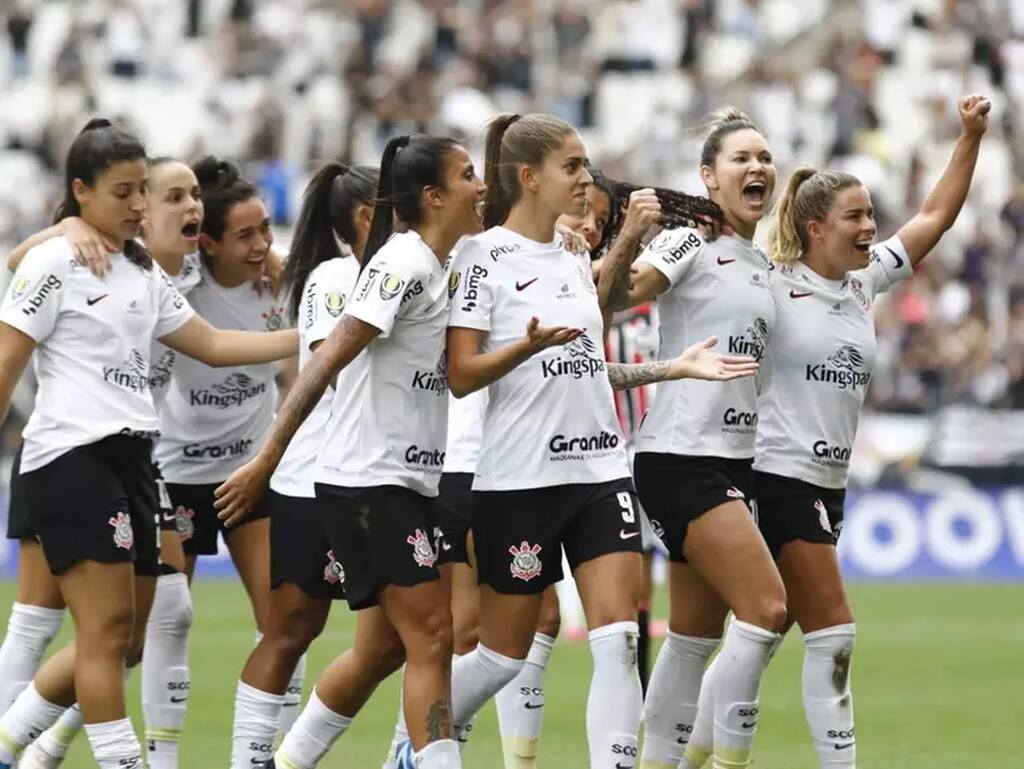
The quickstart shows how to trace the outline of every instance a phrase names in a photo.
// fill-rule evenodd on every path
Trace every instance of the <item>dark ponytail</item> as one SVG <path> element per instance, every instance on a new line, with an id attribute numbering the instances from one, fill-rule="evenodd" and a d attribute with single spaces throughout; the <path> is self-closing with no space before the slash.
<path id="1" fill-rule="evenodd" d="M 207 156 L 195 163 L 192 167 L 200 187 L 204 210 L 201 231 L 216 242 L 223 239 L 228 212 L 236 204 L 258 196 L 258 191 L 252 183 L 241 177 L 239 169 L 234 163 L 211 156 Z"/>
<path id="2" fill-rule="evenodd" d="M 506 114 L 496 117 L 488 126 L 485 141 L 485 175 L 484 180 L 487 187 L 483 219 L 483 225 L 485 229 L 500 225 L 507 219 L 513 200 L 503 187 L 501 180 L 501 150 L 503 138 L 509 126 L 521 118 L 520 114 Z"/>
<path id="3" fill-rule="evenodd" d="M 322 262 L 342 256 L 335 237 L 353 246 L 357 238 L 354 220 L 355 207 L 360 204 L 373 204 L 378 183 L 377 170 L 366 166 L 350 168 L 337 162 L 329 162 L 312 177 L 304 194 L 303 205 L 298 217 L 289 256 L 284 267 L 284 284 L 290 291 L 289 309 L 293 322 L 297 321 L 304 286 L 311 272 Z"/>
<path id="4" fill-rule="evenodd" d="M 380 168 L 380 179 L 374 214 L 362 264 L 363 269 L 392 235 L 394 218 L 411 228 L 422 221 L 423 213 L 421 205 L 423 189 L 428 186 L 444 187 L 445 181 L 444 159 L 447 153 L 458 144 L 452 138 L 428 135 L 413 136 L 399 136 L 389 141 L 383 153 Z"/>
<path id="5" fill-rule="evenodd" d="M 74 194 L 73 185 L 76 178 L 92 188 L 101 174 L 118 163 L 145 160 L 146 152 L 142 142 L 126 129 L 115 126 L 107 119 L 94 118 L 86 124 L 70 146 L 65 165 L 64 198 L 54 214 L 53 222 L 57 223 L 66 218 L 81 215 L 81 208 Z M 123 252 L 128 260 L 147 270 L 152 267 L 152 259 L 146 250 L 134 240 L 125 241 Z"/>

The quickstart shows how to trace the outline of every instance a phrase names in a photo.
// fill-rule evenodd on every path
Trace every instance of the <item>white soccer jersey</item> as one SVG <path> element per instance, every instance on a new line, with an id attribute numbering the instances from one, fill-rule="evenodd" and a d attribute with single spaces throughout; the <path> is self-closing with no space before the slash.
<path id="1" fill-rule="evenodd" d="M 298 325 L 300 343 L 299 368 L 304 368 L 312 354 L 311 346 L 326 339 L 335 326 L 350 300 L 360 269 L 359 261 L 352 255 L 322 262 L 310 273 L 304 288 L 299 312 Z M 315 497 L 314 482 L 319 465 L 318 461 L 335 394 L 329 387 L 293 437 L 270 482 L 270 487 L 277 493 L 288 496 L 310 498 Z"/>
<path id="2" fill-rule="evenodd" d="M 736 236 L 723 236 L 709 243 L 695 229 L 681 228 L 661 232 L 644 251 L 639 260 L 653 266 L 669 280 L 671 287 L 658 297 L 659 335 L 659 360 L 673 359 L 692 345 L 714 335 L 720 339 L 715 351 L 761 358 L 774 324 L 774 304 L 770 288 L 768 257 L 752 242 Z M 658 383 L 653 405 L 643 419 L 636 441 L 636 451 L 744 459 L 753 458 L 757 423 L 757 378 L 745 378 L 723 383 L 689 379 Z"/>
<path id="3" fill-rule="evenodd" d="M 776 326 L 768 347 L 769 381 L 759 400 L 760 416 L 754 467 L 759 470 L 805 481 L 825 488 L 844 488 L 859 416 L 876 358 L 876 341 L 872 306 L 876 297 L 912 274 L 910 260 L 897 236 L 873 247 L 871 263 L 864 269 L 849 273 L 844 281 L 826 279 L 801 263 L 775 270 L 772 289 L 776 299 Z"/>
<path id="4" fill-rule="evenodd" d="M 277 398 L 274 364 L 214 368 L 190 358 L 179 356 L 160 413 L 160 437 L 154 454 L 168 483 L 205 484 L 222 482 L 236 469 L 254 456 L 266 439 L 273 421 Z M 203 267 L 201 283 L 190 293 L 190 302 L 197 313 L 216 328 L 257 331 L 275 331 L 284 327 L 285 309 L 283 300 L 267 290 L 258 293 L 248 282 L 232 288 L 219 286 Z"/>
<path id="5" fill-rule="evenodd" d="M 158 341 L 154 341 L 150 357 L 151 362 L 149 376 L 152 395 L 157 409 L 161 408 L 170 382 L 177 355 L 175 351 Z M 201 257 L 197 252 L 185 256 L 181 271 L 176 275 L 168 274 L 168 278 L 181 294 L 187 298 L 190 293 L 201 281 Z"/>
<path id="6" fill-rule="evenodd" d="M 487 331 L 480 352 L 487 353 L 521 340 L 532 315 L 544 325 L 560 325 L 586 329 L 583 335 L 568 345 L 548 348 L 524 362 L 489 387 L 483 435 L 473 488 L 479 490 L 528 489 L 578 483 L 597 483 L 627 477 L 629 473 L 621 431 L 617 419 L 602 346 L 602 319 L 588 258 L 566 251 L 560 237 L 550 243 L 538 243 L 499 226 L 469 240 L 457 258 L 458 284 L 452 301 L 449 325 Z"/>
<path id="7" fill-rule="evenodd" d="M 488 390 L 484 388 L 460 399 L 450 398 L 449 404 L 446 455 L 443 469 L 445 473 L 475 473 L 481 445 L 484 418 L 488 401 Z"/>
<path id="8" fill-rule="evenodd" d="M 446 376 L 445 337 L 449 296 L 448 270 L 414 230 L 392 236 L 361 273 L 346 313 L 379 329 L 381 333 L 339 374 L 332 414 L 321 450 L 321 465 L 316 477 L 317 482 L 352 488 L 400 485 L 426 496 L 436 496 L 445 453 L 448 385 Z"/>
<path id="9" fill-rule="evenodd" d="M 114 434 L 155 435 L 159 426 L 148 384 L 149 356 L 152 340 L 174 332 L 188 321 L 194 313 L 157 264 L 147 271 L 118 254 L 111 256 L 111 271 L 100 279 L 78 264 L 65 237 L 50 239 L 29 252 L 20 265 L 0 308 L 0 320 L 30 336 L 36 342 L 35 361 L 38 384 L 34 410 L 25 429 L 21 471 L 26 473 L 46 465 L 73 448 L 92 443 Z"/>

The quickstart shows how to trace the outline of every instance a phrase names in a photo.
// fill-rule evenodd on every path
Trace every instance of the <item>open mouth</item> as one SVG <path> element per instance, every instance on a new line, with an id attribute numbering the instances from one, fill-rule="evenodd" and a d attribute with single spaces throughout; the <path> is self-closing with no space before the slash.
<path id="1" fill-rule="evenodd" d="M 857 249 L 865 254 L 870 253 L 870 249 L 872 245 L 872 241 L 865 241 L 863 242 L 858 242 L 854 244 Z"/>
<path id="2" fill-rule="evenodd" d="M 760 206 L 764 204 L 767 190 L 765 182 L 761 181 L 753 181 L 742 187 L 742 194 L 745 202 L 753 206 Z"/>
<path id="3" fill-rule="evenodd" d="M 181 230 L 182 235 L 190 239 L 198 237 L 200 226 L 198 221 L 193 221 L 184 225 Z"/>

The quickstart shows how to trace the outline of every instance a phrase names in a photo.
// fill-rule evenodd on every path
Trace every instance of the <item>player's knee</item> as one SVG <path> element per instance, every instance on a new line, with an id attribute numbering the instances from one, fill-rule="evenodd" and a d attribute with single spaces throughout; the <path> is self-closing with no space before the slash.
<path id="1" fill-rule="evenodd" d="M 537 629 L 538 633 L 555 638 L 559 635 L 561 624 L 561 620 L 560 607 L 556 604 L 552 607 L 545 606 L 539 619 Z"/>
<path id="2" fill-rule="evenodd" d="M 187 635 L 193 623 L 193 606 L 187 580 L 183 574 L 162 575 L 158 580 L 157 592 L 148 622 L 147 633 L 157 633 L 165 635 Z"/>
<path id="3" fill-rule="evenodd" d="M 749 621 L 753 624 L 771 631 L 780 632 L 787 624 L 788 612 L 784 592 L 782 595 L 768 594 L 754 602 L 752 609 L 754 613 Z"/>
<path id="4" fill-rule="evenodd" d="M 442 663 L 450 659 L 453 651 L 453 635 L 451 614 L 445 607 L 427 615 L 415 640 L 406 651 L 407 655 L 410 659 L 415 658 L 426 661 Z"/>
<path id="5" fill-rule="evenodd" d="M 100 617 L 93 616 L 90 621 L 76 624 L 76 643 L 79 653 L 118 656 L 127 659 L 131 654 L 133 634 L 134 610 L 130 603 L 125 606 L 111 610 Z"/>
<path id="6" fill-rule="evenodd" d="M 457 623 L 453 628 L 453 650 L 455 654 L 464 655 L 470 652 L 476 647 L 479 642 L 479 625 L 475 618 L 472 622 L 467 622 Z"/>
<path id="7" fill-rule="evenodd" d="M 307 612 L 290 612 L 286 615 L 275 619 L 265 640 L 273 645 L 277 652 L 289 658 L 293 657 L 297 660 L 305 652 L 322 631 L 325 625 L 326 616 L 320 615 L 312 616 Z"/>
<path id="8" fill-rule="evenodd" d="M 377 680 L 383 680 L 401 668 L 406 659 L 405 649 L 399 639 L 395 638 L 390 641 L 375 643 L 372 648 L 363 652 L 361 663 L 366 665 Z"/>

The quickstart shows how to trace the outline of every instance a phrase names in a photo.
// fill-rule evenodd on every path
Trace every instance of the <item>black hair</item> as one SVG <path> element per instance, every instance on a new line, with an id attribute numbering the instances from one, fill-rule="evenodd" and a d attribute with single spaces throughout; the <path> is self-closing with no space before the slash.
<path id="1" fill-rule="evenodd" d="M 223 240 L 228 213 L 234 205 L 259 196 L 257 188 L 249 181 L 241 177 L 238 167 L 230 161 L 218 159 L 214 156 L 206 156 L 192 166 L 200 187 L 204 210 L 201 231 L 215 241 Z"/>
<path id="2" fill-rule="evenodd" d="M 675 190 L 659 187 L 653 187 L 655 194 L 661 206 L 661 226 L 667 229 L 683 227 L 696 227 L 702 225 L 718 229 L 722 226 L 724 219 L 723 211 L 716 203 L 705 197 L 691 195 Z M 603 254 L 618 235 L 624 222 L 630 195 L 643 187 L 631 183 L 613 180 L 598 171 L 592 169 L 591 173 L 597 186 L 608 195 L 612 205 L 612 210 L 601 241 L 591 254 L 596 257 Z"/>
<path id="3" fill-rule="evenodd" d="M 71 144 L 65 163 L 65 185 L 64 198 L 54 214 L 53 222 L 57 223 L 66 218 L 81 215 L 81 208 L 74 194 L 73 183 L 77 179 L 92 188 L 101 174 L 118 163 L 145 160 L 146 152 L 142 142 L 133 134 L 121 127 L 115 126 L 108 119 L 94 118 L 87 123 Z M 133 240 L 129 240 L 124 243 L 123 253 L 129 261 L 147 270 L 152 267 L 152 257 L 140 244 Z"/>
<path id="4" fill-rule="evenodd" d="M 354 218 L 355 209 L 358 204 L 374 205 L 378 183 L 378 171 L 368 166 L 349 167 L 337 162 L 329 162 L 314 175 L 305 190 L 302 208 L 298 216 L 289 256 L 284 267 L 284 285 L 290 289 L 289 311 L 293 322 L 297 321 L 305 284 L 311 272 L 322 262 L 342 256 L 334 236 L 351 245 L 357 240 Z"/>
<path id="5" fill-rule="evenodd" d="M 605 195 L 609 202 L 609 212 L 608 219 L 602 231 L 601 239 L 595 248 L 591 250 L 591 259 L 597 259 L 605 252 L 612 241 L 612 236 L 617 233 L 621 225 L 621 221 L 623 202 L 620 197 L 620 192 L 616 187 L 616 183 L 599 170 L 595 168 L 589 168 L 593 181 L 593 186 Z"/>
<path id="6" fill-rule="evenodd" d="M 380 168 L 380 179 L 373 219 L 363 259 L 363 269 L 392 234 L 394 217 L 407 226 L 413 226 L 421 222 L 423 213 L 421 206 L 422 190 L 428 186 L 444 187 L 445 181 L 444 157 L 458 144 L 453 138 L 428 135 L 406 136 L 390 139 L 383 153 Z"/>

